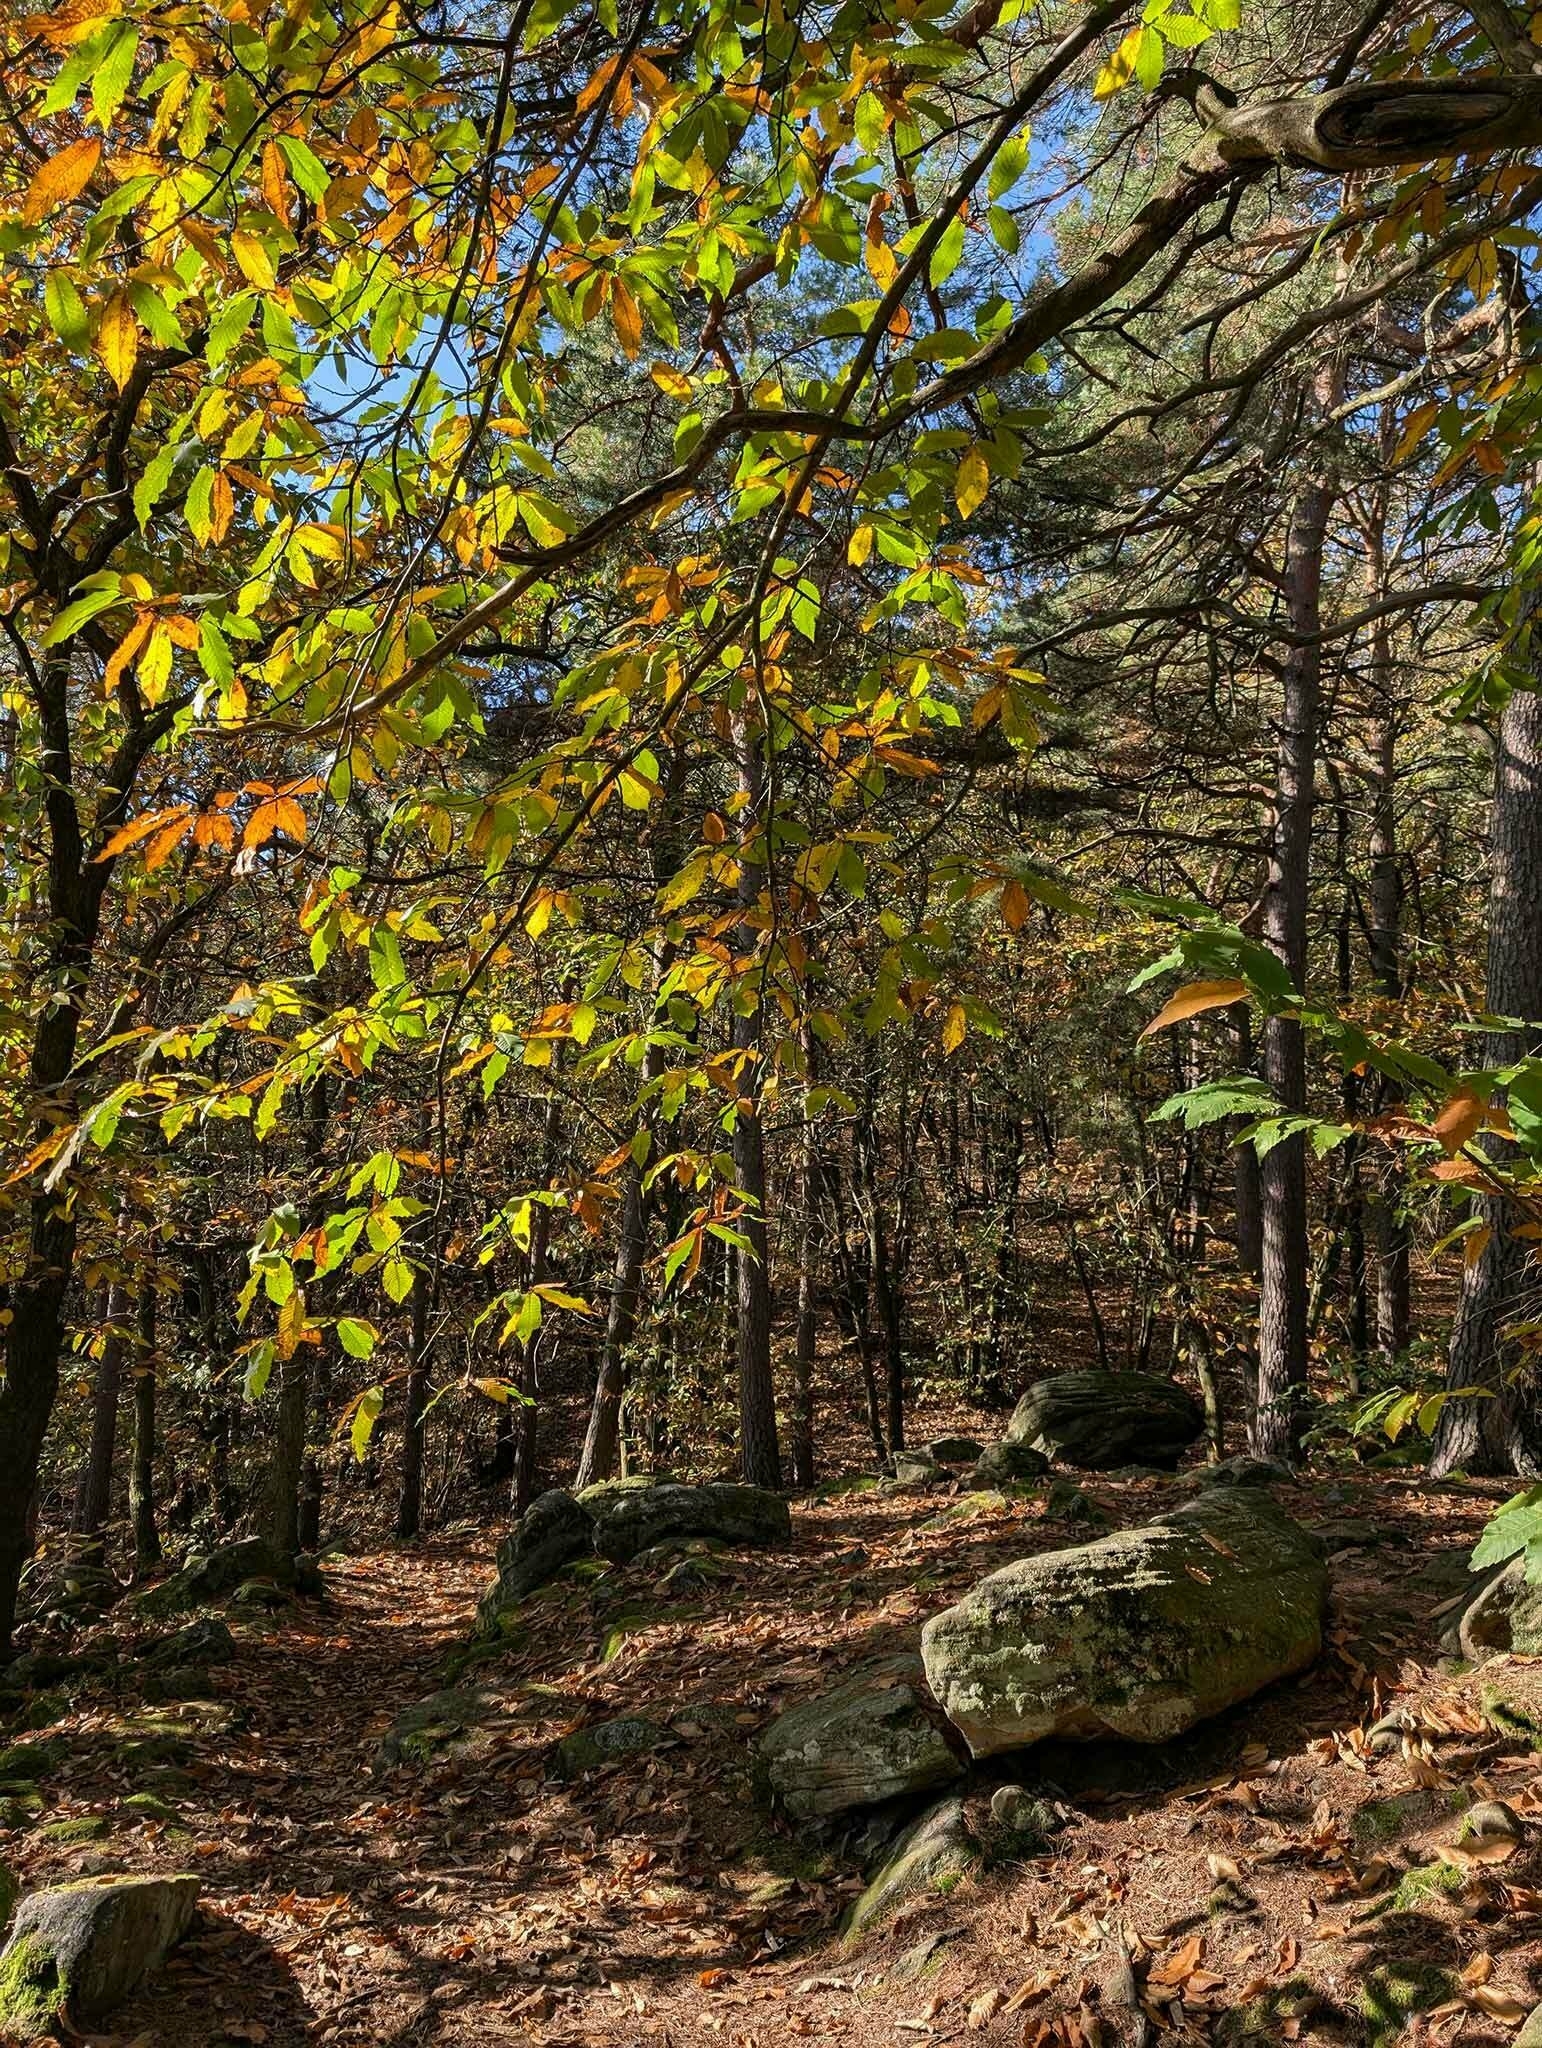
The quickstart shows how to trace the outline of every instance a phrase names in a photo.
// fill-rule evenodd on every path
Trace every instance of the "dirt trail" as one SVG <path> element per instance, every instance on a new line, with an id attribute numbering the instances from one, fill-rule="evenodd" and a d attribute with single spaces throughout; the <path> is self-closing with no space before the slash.
<path id="1" fill-rule="evenodd" d="M 488 1696 L 470 1751 L 371 1775 L 379 1738 L 395 1714 L 437 1688 L 490 1572 L 487 1532 L 332 1561 L 327 1602 L 233 1620 L 239 1654 L 214 1674 L 214 1701 L 147 1707 L 131 1690 L 83 1697 L 48 1730 L 68 1744 L 0 1851 L 33 1885 L 96 1868 L 195 1868 L 207 1910 L 161 1985 L 115 2019 L 112 2040 L 175 2048 L 248 2042 L 454 2048 L 501 2042 L 610 2048 L 716 2039 L 735 2048 L 959 2039 L 1085 2048 L 1126 2038 L 1132 1970 L 1149 2026 L 1176 2039 L 1394 2041 L 1403 2013 L 1363 2012 L 1367 1983 L 1432 2007 L 1422 2038 L 1501 2042 L 1542 1991 L 1541 1766 L 1520 1733 L 1496 1734 L 1480 1712 L 1485 1683 L 1542 1712 L 1542 1668 L 1510 1660 L 1476 1678 L 1434 1675 L 1434 1638 L 1489 1498 L 1378 1478 L 1297 1488 L 1286 1500 L 1334 1549 L 1334 1643 L 1318 1669 L 1160 1750 L 1064 1749 L 1034 1757 L 1072 1816 L 1050 1853 L 908 1910 L 890 1937 L 844 1952 L 838 1924 L 859 1883 L 853 1843 L 793 1837 L 758 1806 L 749 1768 L 754 1734 L 780 1706 L 832 1681 L 865 1654 L 913 1645 L 923 1618 L 1000 1561 L 1077 1538 L 1031 1498 L 855 1493 L 798 1508 L 791 1553 L 697 1558 L 670 1578 L 642 1566 L 565 1579 L 537 1598 L 507 1655 L 464 1676 Z M 659 1752 L 565 1783 L 552 1767 L 556 1741 L 579 1726 L 623 1714 L 646 1715 L 668 1733 Z M 1436 1855 L 1462 1800 L 1498 1793 L 1523 1815 L 1528 1839 L 1502 1864 L 1458 1868 Z M 1396 1752 L 1367 1753 L 1358 1733 L 1394 1697 L 1417 1712 L 1419 1731 Z M 1088 1480 L 1086 1489 L 1120 1522 L 1144 1518 L 1165 1494 L 1160 1484 Z M 140 1819 L 122 1800 L 149 1792 L 175 1817 Z M 112 1825 L 95 1841 L 59 1841 L 59 1822 Z"/>

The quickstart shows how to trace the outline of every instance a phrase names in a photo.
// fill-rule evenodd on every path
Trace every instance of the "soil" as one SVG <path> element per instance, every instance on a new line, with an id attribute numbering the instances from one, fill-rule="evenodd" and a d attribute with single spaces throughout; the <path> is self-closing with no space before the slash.
<path id="1" fill-rule="evenodd" d="M 227 1610 L 238 1648 L 198 1701 L 147 1704 L 125 1656 L 114 1679 L 32 1716 L 65 1742 L 22 1825 L 0 1834 L 0 1854 L 31 1888 L 99 1869 L 194 1869 L 204 1885 L 197 1927 L 155 1986 L 94 2039 L 158 2047 L 532 2043 L 607 2048 L 719 2041 L 727 2048 L 965 2040 L 1039 2048 L 1148 2040 L 1501 2043 L 1542 1995 L 1542 1769 L 1523 1716 L 1542 1718 L 1542 1664 L 1504 1657 L 1473 1673 L 1440 1665 L 1438 1638 L 1478 1532 L 1505 1489 L 1353 1468 L 1321 1474 L 1279 1496 L 1306 1523 L 1327 1526 L 1335 1594 L 1330 1645 L 1315 1669 L 1163 1748 L 1063 1745 L 1027 1753 L 1018 1775 L 1062 1803 L 1069 1822 L 1044 1854 L 906 1908 L 891 1932 L 845 1948 L 839 1924 L 862 1883 L 855 1832 L 792 1832 L 757 1797 L 752 1744 L 771 1717 L 871 1654 L 913 1647 L 924 1619 L 997 1564 L 1083 1535 L 1045 1516 L 1045 1488 L 1004 1496 L 856 1484 L 796 1503 L 790 1552 L 691 1557 L 669 1583 L 657 1563 L 568 1575 L 529 1602 L 520 1632 L 500 1657 L 455 1673 L 498 1532 L 469 1528 L 329 1559 L 325 1601 Z M 393 1718 L 454 1677 L 486 1693 L 478 1730 L 425 1762 L 379 1768 L 377 1746 Z M 625 1714 L 659 1723 L 667 1746 L 568 1782 L 556 1771 L 555 1744 L 571 1731 Z M 1522 1818 L 1523 1838 L 1500 1860 L 1440 1857 L 1465 1802 L 1500 1797 Z M 1169 1482 L 1083 1476 L 1084 1490 L 1118 1525 L 1143 1520 L 1171 1496 Z M 1412 1725 L 1389 1752 L 1367 1746 L 1365 1731 L 1395 1705 Z M 130 1648 L 135 1628 L 120 1608 L 84 1644 Z M 56 1823 L 96 1819 L 109 1825 L 97 1840 L 60 1839 Z M 126 1795 L 158 1794 L 173 1818 L 125 1811 Z M 1497 1691 L 1513 1710 L 1499 1729 L 1486 1716 Z"/>

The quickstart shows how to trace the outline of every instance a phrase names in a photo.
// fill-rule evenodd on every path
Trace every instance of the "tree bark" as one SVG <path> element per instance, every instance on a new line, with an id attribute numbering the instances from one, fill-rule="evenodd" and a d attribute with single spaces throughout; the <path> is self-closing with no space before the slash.
<path id="1" fill-rule="evenodd" d="M 410 1309 L 410 1358 L 405 1390 L 399 1490 L 395 1529 L 398 1538 L 413 1540 L 420 1534 L 424 1453 L 423 1420 L 431 1369 L 429 1325 L 431 1283 L 429 1274 L 421 1270 L 415 1276 Z"/>
<path id="2" fill-rule="evenodd" d="M 133 1404 L 135 1427 L 129 1487 L 130 1518 L 133 1538 L 135 1579 L 143 1578 L 160 1566 L 163 1554 L 158 1530 L 155 1478 L 157 1407 L 156 1297 L 153 1265 L 146 1265 L 137 1312 Z"/>
<path id="3" fill-rule="evenodd" d="M 1264 934 L 1299 992 L 1305 993 L 1308 906 L 1321 676 L 1320 633 L 1323 559 L 1336 485 L 1327 467 L 1305 481 L 1297 496 L 1288 534 L 1285 582 L 1293 642 L 1285 659 L 1278 745 L 1276 807 L 1264 903 Z M 1249 1440 L 1255 1456 L 1289 1457 L 1299 1444 L 1308 1358 L 1308 1230 L 1305 1140 L 1297 1135 L 1271 1147 L 1260 1167 L 1261 1235 L 1258 1376 Z M 1275 1099 L 1292 1112 L 1306 1108 L 1305 1045 L 1300 1025 L 1277 1015 L 1266 1020 L 1263 1036 L 1264 1077 Z M 1330 412 L 1342 388 L 1342 368 L 1334 362 L 1318 376 L 1315 396 L 1318 415 Z"/>
<path id="4" fill-rule="evenodd" d="M 124 1324 L 128 1311 L 128 1297 L 121 1282 L 114 1282 L 106 1291 L 103 1346 L 93 1386 L 90 1442 L 80 1473 L 73 1518 L 77 1557 L 83 1562 L 100 1566 L 104 1561 L 104 1529 L 109 1518 L 123 1369 L 127 1340 Z"/>
<path id="5" fill-rule="evenodd" d="M 1538 1289 L 1525 1242 L 1514 1236 L 1504 1202 L 1482 1196 L 1473 1205 L 1487 1236 L 1478 1257 L 1466 1265 L 1448 1361 L 1447 1390 L 1485 1389 L 1490 1397 L 1448 1400 L 1438 1420 L 1430 1469 L 1438 1475 L 1458 1468 L 1476 1474 L 1513 1470 L 1534 1477 L 1541 1473 L 1533 1367 L 1524 1368 L 1524 1378 L 1511 1378 L 1506 1355 L 1507 1327 L 1536 1313 Z M 1489 832 L 1490 866 L 1486 1003 L 1491 1015 L 1522 1020 L 1522 1028 L 1493 1030 L 1484 1037 L 1484 1063 L 1495 1068 L 1542 1049 L 1542 691 L 1515 690 L 1500 719 Z M 1511 1151 L 1505 1142 L 1490 1136 L 1484 1147 L 1497 1160 Z"/>
<path id="6" fill-rule="evenodd" d="M 739 943 L 740 976 L 735 992 L 734 1046 L 746 1056 L 738 1077 L 740 1099 L 732 1138 L 735 1181 L 748 1205 L 737 1226 L 747 1243 L 736 1251 L 738 1376 L 740 1397 L 740 1458 L 745 1480 L 775 1489 L 781 1482 L 771 1345 L 773 1311 L 762 1105 L 761 1041 L 763 1016 L 760 984 L 761 966 L 754 956 L 753 923 L 770 857 L 764 828 L 765 772 L 760 732 L 746 714 L 739 714 L 736 733 L 741 799 L 738 895 L 742 920 Z"/>

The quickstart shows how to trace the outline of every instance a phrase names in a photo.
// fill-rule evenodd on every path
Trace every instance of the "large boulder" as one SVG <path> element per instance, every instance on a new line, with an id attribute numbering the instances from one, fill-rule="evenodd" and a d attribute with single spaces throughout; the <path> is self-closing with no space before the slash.
<path id="1" fill-rule="evenodd" d="M 719 1482 L 698 1486 L 670 1483 L 633 1487 L 586 1498 L 583 1505 L 594 1521 L 593 1545 L 599 1555 L 613 1562 L 625 1563 L 668 1536 L 713 1537 L 729 1544 L 761 1548 L 777 1548 L 791 1543 L 791 1520 L 787 1502 L 776 1492 L 749 1485 Z"/>
<path id="2" fill-rule="evenodd" d="M 0 1963 L 0 2037 L 32 2038 L 61 2024 L 73 2028 L 99 2021 L 136 1991 L 157 1971 L 191 1922 L 200 1886 L 196 1876 L 95 1879 L 31 1895 L 18 1907 Z"/>
<path id="3" fill-rule="evenodd" d="M 1152 1374 L 1080 1371 L 1057 1374 L 1036 1384 L 1023 1395 L 1012 1417 L 1003 1441 L 1030 1446 L 1048 1459 L 1085 1469 L 1110 1470 L 1136 1462 L 1171 1470 L 1203 1430 L 1203 1412 L 1192 1396 L 1171 1381 Z"/>
<path id="4" fill-rule="evenodd" d="M 792 1819 L 808 1820 L 906 1795 L 936 1790 L 963 1776 L 963 1766 L 927 1693 L 919 1656 L 889 1657 L 864 1666 L 838 1686 L 781 1714 L 760 1739 L 759 1749 L 772 1792 Z"/>
<path id="5" fill-rule="evenodd" d="M 497 1554 L 498 1579 L 479 1607 L 477 1620 L 483 1633 L 495 1634 L 504 1616 L 576 1558 L 593 1553 L 594 1520 L 572 1495 L 558 1488 L 538 1496 L 499 1547 Z"/>
<path id="6" fill-rule="evenodd" d="M 1476 1665 L 1494 1655 L 1509 1652 L 1524 1656 L 1542 1655 L 1542 1586 L 1526 1581 L 1525 1555 L 1515 1557 L 1478 1589 L 1462 1610 L 1451 1635 L 1451 1646 Z"/>
<path id="7" fill-rule="evenodd" d="M 1143 1526 L 1008 1566 L 984 1578 L 957 1604 L 933 1617 L 922 1632 L 923 1659 L 932 1692 L 978 1758 L 1054 1737 L 1160 1742 L 1310 1664 L 1320 1652 L 1328 1577 L 1320 1546 L 1264 1490 L 1214 1489 Z"/>

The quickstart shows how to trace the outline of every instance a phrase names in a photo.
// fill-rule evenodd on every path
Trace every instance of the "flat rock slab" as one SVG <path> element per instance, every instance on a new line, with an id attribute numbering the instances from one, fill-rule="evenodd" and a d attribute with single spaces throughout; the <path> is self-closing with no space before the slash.
<path id="1" fill-rule="evenodd" d="M 1264 1490 L 1215 1488 L 1147 1525 L 1013 1564 L 984 1578 L 957 1604 L 932 1618 L 921 1635 L 930 1690 L 976 1757 L 1022 1748 L 1054 1735 L 1084 1741 L 1109 1736 L 1144 1743 L 1162 1742 L 1310 1664 L 1320 1653 L 1328 1577 L 1320 1546 Z"/>
<path id="2" fill-rule="evenodd" d="M 1183 1452 L 1203 1433 L 1203 1414 L 1193 1397 L 1170 1380 L 1149 1374 L 1090 1371 L 1058 1374 L 1031 1387 L 1021 1398 L 1005 1434 L 1005 1443 L 1028 1445 L 1050 1460 L 1088 1469 L 1111 1470 L 1134 1463 L 1166 1469 L 1175 1468 Z"/>
<path id="3" fill-rule="evenodd" d="M 700 1486 L 665 1483 L 626 1489 L 596 1497 L 592 1494 L 582 1503 L 594 1522 L 593 1547 L 599 1555 L 613 1562 L 628 1562 L 667 1536 L 714 1537 L 728 1544 L 759 1548 L 781 1548 L 791 1543 L 791 1519 L 787 1502 L 772 1490 L 720 1481 Z"/>
<path id="4" fill-rule="evenodd" d="M 61 2022 L 71 2026 L 99 2021 L 135 1992 L 161 1967 L 167 1955 L 189 1928 L 200 1888 L 195 1876 L 91 1879 L 29 1896 L 18 1907 L 0 1964 L 0 2029 L 9 2028 L 28 2038 Z"/>
<path id="5" fill-rule="evenodd" d="M 760 1739 L 759 1750 L 773 1794 L 792 1819 L 809 1820 L 907 1795 L 937 1790 L 963 1776 L 963 1764 L 942 1728 L 940 1716 L 927 1693 L 921 1658 L 911 1655 L 877 1660 L 852 1673 L 844 1683 L 781 1714 Z"/>

